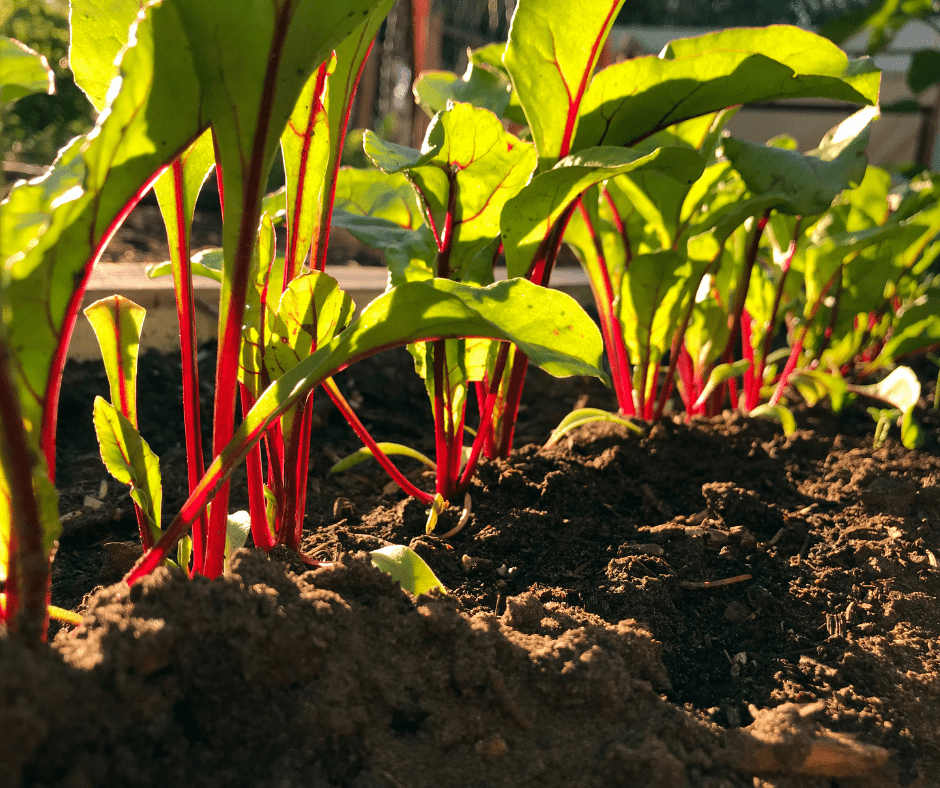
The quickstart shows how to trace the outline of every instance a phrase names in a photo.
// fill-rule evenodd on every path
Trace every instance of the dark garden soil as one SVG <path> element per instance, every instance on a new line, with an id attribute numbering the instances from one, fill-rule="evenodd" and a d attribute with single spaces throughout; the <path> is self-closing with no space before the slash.
<path id="1" fill-rule="evenodd" d="M 464 530 L 448 540 L 424 535 L 425 512 L 368 463 L 335 478 L 326 473 L 332 460 L 356 448 L 356 439 L 324 398 L 317 414 L 305 549 L 337 566 L 309 571 L 289 554 L 239 553 L 222 580 L 191 580 L 162 569 L 132 589 L 114 584 L 134 559 L 136 527 L 128 495 L 102 470 L 90 424 L 91 398 L 107 391 L 98 363 L 69 367 L 61 406 L 58 480 L 65 523 L 54 567 L 54 603 L 86 613 L 82 628 L 58 632 L 51 647 L 32 655 L 10 636 L 0 637 L 0 786 L 415 786 L 940 786 L 940 569 L 940 419 L 923 405 L 928 445 L 912 452 L 890 439 L 882 449 L 872 449 L 873 424 L 860 406 L 835 416 L 820 408 L 799 410 L 799 432 L 786 438 L 775 423 L 730 414 L 711 423 L 666 420 L 639 436 L 611 426 L 582 429 L 553 448 L 539 448 L 554 424 L 577 403 L 611 407 L 610 394 L 593 382 L 531 376 L 511 461 L 485 464 L 471 494 L 474 512 Z M 383 354 L 343 373 L 341 385 L 374 435 L 430 451 L 431 423 L 423 390 L 403 352 Z M 150 354 L 143 359 L 140 389 L 142 430 L 162 459 L 168 517 L 184 497 L 178 359 Z M 427 560 L 451 593 L 443 598 L 412 598 L 363 560 L 363 552 L 389 543 L 409 544 Z M 244 505 L 244 482 L 235 481 L 235 504 Z M 438 531 L 450 529 L 458 515 L 447 512 Z M 215 358 L 204 349 L 204 380 Z M 414 478 L 429 487 L 433 481 L 412 468 Z"/>
<path id="2" fill-rule="evenodd" d="M 595 786 L 817 788 L 940 786 L 940 422 L 929 383 L 918 415 L 928 437 L 922 450 L 908 451 L 892 438 L 873 449 L 874 425 L 859 402 L 836 416 L 821 407 L 797 409 L 798 432 L 786 438 L 777 423 L 730 414 L 711 422 L 666 420 L 636 435 L 614 425 L 583 428 L 549 449 L 541 447 L 554 425 L 575 406 L 613 407 L 612 395 L 595 382 L 529 376 L 513 457 L 484 464 L 471 493 L 472 513 L 466 527 L 448 540 L 424 534 L 425 508 L 400 492 L 372 462 L 330 477 L 328 467 L 360 444 L 324 396 L 317 399 L 304 549 L 335 567 L 311 570 L 287 552 L 239 552 L 223 578 L 212 582 L 161 569 L 131 589 L 117 582 L 139 553 L 131 499 L 102 468 L 91 424 L 92 399 L 108 390 L 100 363 L 69 365 L 60 410 L 58 484 L 63 531 L 54 565 L 53 603 L 85 613 L 85 625 L 75 630 L 53 626 L 53 643 L 32 654 L 16 638 L 0 632 L 0 786 L 87 788 L 106 786 L 431 788 Z M 375 437 L 433 451 L 430 405 L 404 350 L 369 359 L 337 380 Z M 141 362 L 140 428 L 162 461 L 166 521 L 186 498 L 178 358 L 147 354 Z M 412 599 L 364 559 L 365 552 L 391 543 L 409 545 L 425 558 L 451 593 Z M 213 348 L 201 352 L 204 414 L 210 411 Z M 409 459 L 401 464 L 426 490 L 434 481 Z M 235 477 L 232 505 L 246 506 L 244 477 Z M 445 512 L 437 533 L 453 528 L 460 512 Z"/>

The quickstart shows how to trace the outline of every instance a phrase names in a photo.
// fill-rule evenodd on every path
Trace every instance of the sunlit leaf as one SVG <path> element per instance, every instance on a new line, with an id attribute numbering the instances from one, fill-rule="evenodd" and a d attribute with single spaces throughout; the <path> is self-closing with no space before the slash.
<path id="1" fill-rule="evenodd" d="M 564 0 L 520 0 L 514 13 L 503 60 L 524 111 L 538 151 L 540 173 L 552 168 L 558 160 L 577 149 L 571 147 L 578 125 L 582 102 L 611 27 L 624 0 L 583 0 L 574 8 Z"/>
<path id="2" fill-rule="evenodd" d="M 54 76 L 45 58 L 20 42 L 0 35 L 0 110 L 22 97 L 35 93 L 54 93 Z"/>
<path id="3" fill-rule="evenodd" d="M 408 547 L 397 545 L 392 545 L 371 552 L 370 557 L 373 563 L 382 571 L 390 575 L 403 589 L 416 596 L 436 590 L 446 595 L 446 589 L 427 564 L 420 556 Z"/>
<path id="4" fill-rule="evenodd" d="M 146 312 L 144 308 L 122 296 L 116 295 L 95 302 L 83 310 L 97 337 L 110 387 L 111 401 L 130 422 L 137 427 L 137 364 L 141 331 Z"/>
<path id="5" fill-rule="evenodd" d="M 144 514 L 154 539 L 160 536 L 161 522 L 162 490 L 159 460 L 134 425 L 113 406 L 101 397 L 97 397 L 94 406 L 94 423 L 102 460 L 109 473 L 118 481 L 131 486 L 131 496 Z"/>

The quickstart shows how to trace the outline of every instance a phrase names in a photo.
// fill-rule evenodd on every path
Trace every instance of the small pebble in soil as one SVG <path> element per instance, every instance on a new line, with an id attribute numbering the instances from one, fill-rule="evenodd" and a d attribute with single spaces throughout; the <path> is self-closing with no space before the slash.
<path id="1" fill-rule="evenodd" d="M 493 562 L 487 559 L 477 558 L 464 554 L 461 559 L 461 565 L 464 572 L 469 575 L 491 572 L 494 566 Z"/>
<path id="2" fill-rule="evenodd" d="M 724 618 L 732 623 L 737 624 L 741 623 L 747 619 L 750 614 L 749 608 L 737 601 L 732 601 L 726 606 L 724 613 Z"/>
<path id="3" fill-rule="evenodd" d="M 333 519 L 336 521 L 353 516 L 355 513 L 355 505 L 347 498 L 343 497 L 339 497 L 335 499 L 332 510 Z"/>

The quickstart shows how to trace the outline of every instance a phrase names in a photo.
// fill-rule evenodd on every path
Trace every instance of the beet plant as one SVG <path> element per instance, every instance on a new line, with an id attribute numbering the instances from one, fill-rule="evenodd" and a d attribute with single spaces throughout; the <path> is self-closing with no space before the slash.
<path id="1" fill-rule="evenodd" d="M 110 237 L 144 193 L 156 183 L 167 222 L 182 334 L 191 494 L 180 512 L 163 528 L 154 465 L 136 428 L 126 385 L 131 376 L 130 351 L 136 339 L 118 310 L 105 325 L 106 364 L 112 368 L 112 402 L 97 405 L 99 434 L 109 436 L 102 453 L 122 458 L 111 466 L 133 489 L 144 546 L 151 546 L 127 578 L 132 582 L 170 556 L 171 549 L 192 530 L 192 570 L 214 578 L 222 571 L 228 525 L 228 476 L 267 437 L 270 500 L 253 454 L 251 530 L 259 547 L 282 543 L 298 549 L 309 444 L 309 394 L 348 364 L 386 348 L 417 342 L 483 338 L 516 344 L 537 362 L 602 375 L 600 334 L 582 319 L 583 332 L 545 330 L 543 300 L 578 320 L 575 302 L 518 280 L 481 287 L 437 278 L 400 284 L 356 314 L 351 302 L 322 270 L 341 143 L 359 68 L 389 4 L 367 0 L 334 3 L 288 0 L 261 7 L 249 2 L 154 2 L 139 11 L 136 1 L 106 8 L 94 0 L 76 0 L 72 8 L 72 60 L 77 79 L 100 112 L 94 131 L 66 146 L 45 176 L 17 184 L 2 204 L 3 272 L 2 399 L 5 443 L 3 512 L 7 602 L 5 618 L 25 631 L 43 633 L 51 548 L 58 529 L 53 492 L 56 414 L 63 365 L 88 278 Z M 188 235 L 195 198 L 214 162 L 224 206 L 220 309 L 211 463 L 202 473 L 195 375 Z M 279 146 L 284 152 L 288 184 L 284 197 L 288 255 L 279 261 L 273 240 L 278 197 L 265 198 L 264 186 Z M 235 416 L 240 387 L 244 414 L 237 427 Z"/>
<path id="2" fill-rule="evenodd" d="M 865 156 L 868 129 L 878 116 L 879 75 L 867 58 L 853 61 L 823 37 L 785 26 L 727 31 L 671 42 L 661 54 L 576 73 L 553 37 L 549 10 L 522 2 L 507 45 L 492 45 L 472 53 L 464 76 L 432 71 L 419 76 L 414 91 L 427 111 L 439 111 L 450 101 L 467 101 L 500 114 L 514 128 L 525 124 L 541 158 L 533 181 L 507 205 L 500 232 L 510 273 L 544 281 L 560 239 L 572 247 L 590 278 L 621 416 L 660 419 L 677 389 L 687 414 L 714 414 L 727 404 L 792 423 L 784 394 L 797 389 L 811 402 L 832 391 L 838 404 L 850 385 L 841 378 L 851 364 L 867 358 L 864 373 L 891 366 L 898 358 L 878 351 L 883 342 L 909 353 L 928 349 L 936 342 L 929 324 L 931 284 L 924 279 L 934 255 L 933 197 L 921 180 L 906 189 L 923 195 L 915 207 L 897 210 L 900 192 L 872 197 Z M 676 148 L 700 153 L 704 167 L 699 177 L 683 180 L 652 168 L 617 174 L 589 185 L 520 229 L 516 228 L 537 188 L 556 164 L 555 151 L 566 154 L 597 144 L 627 146 L 638 155 Z M 762 147 L 728 137 L 725 129 L 740 103 L 817 96 L 868 106 L 831 131 L 816 150 L 803 154 L 784 136 Z M 622 420 L 591 408 L 570 414 L 552 438 L 589 419 Z M 584 31 L 593 30 L 602 44 L 609 5 L 598 2 Z M 532 14 L 542 35 L 516 37 Z M 787 333 L 788 351 L 774 346 L 782 330 Z M 541 239 L 534 253 L 521 237 Z M 548 100 L 553 86 L 568 102 Z M 863 199 L 881 206 L 852 207 Z"/>

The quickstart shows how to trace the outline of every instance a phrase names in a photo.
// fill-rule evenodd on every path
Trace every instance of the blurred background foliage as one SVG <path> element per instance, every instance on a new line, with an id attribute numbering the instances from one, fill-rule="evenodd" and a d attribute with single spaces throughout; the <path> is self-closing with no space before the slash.
<path id="1" fill-rule="evenodd" d="M 68 0 L 0 0 L 0 34 L 20 41 L 46 57 L 55 75 L 55 95 L 38 94 L 23 98 L 11 106 L 3 119 L 3 132 L 0 136 L 0 160 L 11 159 L 29 164 L 44 165 L 51 163 L 59 149 L 74 137 L 89 130 L 94 122 L 94 110 L 84 95 L 75 85 L 68 67 L 69 32 L 68 27 Z"/>
<path id="2" fill-rule="evenodd" d="M 54 95 L 32 95 L 14 104 L 3 119 L 3 131 L 0 135 L 0 159 L 35 165 L 47 165 L 70 139 L 89 130 L 96 114 L 82 92 L 75 86 L 68 68 L 68 0 L 0 0 L 0 34 L 17 39 L 46 57 L 55 74 L 56 91 Z M 873 0 L 631 0 L 624 5 L 617 22 L 622 25 L 652 25 L 678 27 L 721 27 L 789 23 L 817 29 L 850 12 L 857 12 L 871 4 Z M 471 0 L 436 0 L 441 3 L 450 26 L 468 27 L 467 14 L 478 16 L 477 46 L 489 40 L 504 40 L 515 0 L 486 0 L 490 14 L 475 12 L 476 3 Z M 407 15 L 409 0 L 401 0 L 402 11 Z M 875 0 L 874 5 L 880 5 L 885 0 Z M 497 5 L 502 13 L 493 12 Z"/>
<path id="3" fill-rule="evenodd" d="M 659 25 L 675 27 L 713 27 L 758 26 L 787 23 L 815 29 L 849 12 L 868 6 L 872 0 L 633 0 L 624 4 L 616 23 L 623 25 Z"/>

